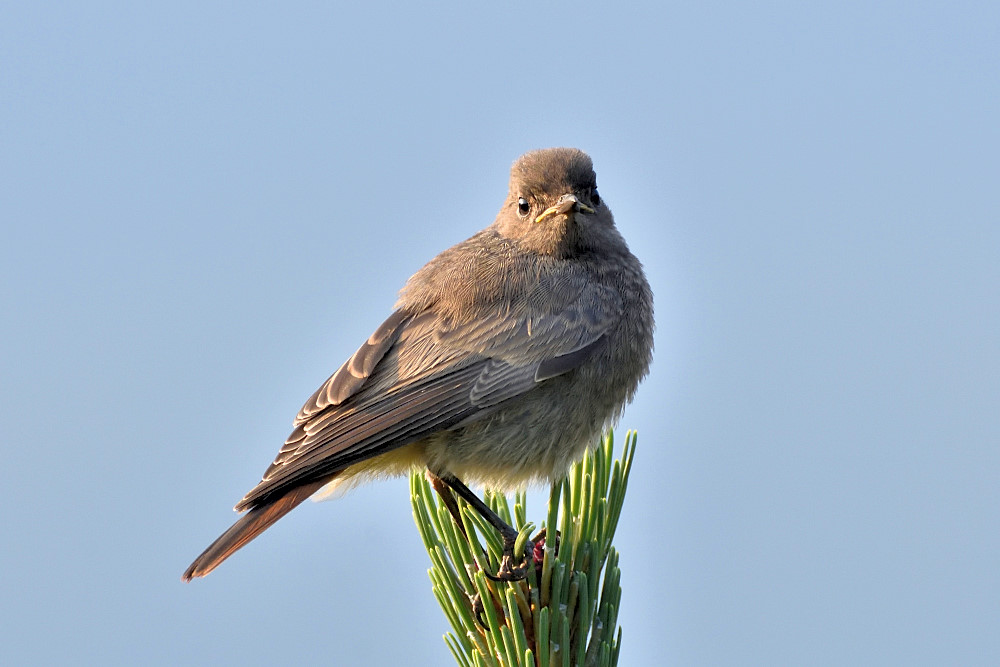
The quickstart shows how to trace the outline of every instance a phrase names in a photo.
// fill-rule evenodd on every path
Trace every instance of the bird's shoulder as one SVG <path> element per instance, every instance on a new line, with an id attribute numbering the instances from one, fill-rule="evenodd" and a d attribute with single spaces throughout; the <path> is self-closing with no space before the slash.
<path id="1" fill-rule="evenodd" d="M 434 312 L 441 318 L 457 325 L 494 317 L 530 318 L 558 314 L 584 296 L 589 303 L 618 301 L 613 285 L 605 285 L 593 275 L 586 264 L 527 251 L 514 240 L 506 237 L 492 226 L 442 252 L 411 277 L 401 291 L 396 307 L 413 313 Z"/>

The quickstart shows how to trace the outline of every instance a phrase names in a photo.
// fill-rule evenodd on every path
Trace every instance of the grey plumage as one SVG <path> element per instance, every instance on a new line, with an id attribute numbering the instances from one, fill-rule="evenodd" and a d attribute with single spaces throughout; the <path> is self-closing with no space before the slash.
<path id="1" fill-rule="evenodd" d="M 590 157 L 576 149 L 549 149 L 525 154 L 512 166 L 509 193 L 493 225 L 436 256 L 407 282 L 392 314 L 345 364 L 314 393 L 296 416 L 295 428 L 258 484 L 235 507 L 250 512 L 206 550 L 184 574 L 184 580 L 203 575 L 325 483 L 348 485 L 370 477 L 402 474 L 414 466 L 425 466 L 434 473 L 503 488 L 562 475 L 631 399 L 651 360 L 653 324 L 652 295 L 640 265 L 615 227 L 611 212 L 598 195 Z"/>

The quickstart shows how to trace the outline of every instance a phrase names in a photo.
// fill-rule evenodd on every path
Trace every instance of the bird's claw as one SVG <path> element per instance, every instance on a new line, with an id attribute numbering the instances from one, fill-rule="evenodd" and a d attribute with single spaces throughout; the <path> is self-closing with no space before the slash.
<path id="1" fill-rule="evenodd" d="M 490 580 L 501 582 L 512 582 L 525 580 L 529 568 L 533 564 L 534 544 L 530 540 L 526 542 L 525 550 L 519 561 L 515 564 L 514 548 L 517 535 L 510 537 L 504 537 L 504 547 L 499 568 L 495 577 L 484 571 L 484 573 Z"/>
<path id="2" fill-rule="evenodd" d="M 485 629 L 489 627 L 483 616 L 485 610 L 484 607 L 483 601 L 479 593 L 470 596 L 470 601 L 475 618 L 481 627 Z"/>

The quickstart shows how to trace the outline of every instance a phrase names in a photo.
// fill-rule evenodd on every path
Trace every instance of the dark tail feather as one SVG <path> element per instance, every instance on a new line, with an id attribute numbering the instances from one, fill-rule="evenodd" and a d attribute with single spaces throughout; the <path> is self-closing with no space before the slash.
<path id="1" fill-rule="evenodd" d="M 251 509 L 208 547 L 189 567 L 182 576 L 182 581 L 189 581 L 193 578 L 207 575 L 226 559 L 309 497 L 327 483 L 329 478 L 294 488 L 274 502 Z"/>

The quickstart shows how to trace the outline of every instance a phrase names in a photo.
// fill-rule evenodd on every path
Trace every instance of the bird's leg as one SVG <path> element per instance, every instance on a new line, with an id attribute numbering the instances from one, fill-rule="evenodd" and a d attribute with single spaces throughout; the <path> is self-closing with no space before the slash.
<path id="1" fill-rule="evenodd" d="M 433 488 L 439 495 L 464 537 L 468 540 L 468 535 L 462 519 L 458 505 L 450 486 L 444 480 L 427 468 L 425 474 Z M 469 595 L 474 616 L 482 628 L 488 629 L 488 625 L 483 619 L 484 608 L 479 592 Z"/>
<path id="2" fill-rule="evenodd" d="M 490 577 L 500 581 L 519 581 L 526 577 L 527 570 L 532 561 L 534 545 L 531 541 L 527 542 L 524 554 L 518 556 L 514 554 L 514 547 L 519 534 L 517 530 L 505 522 L 459 479 L 451 475 L 446 475 L 438 479 L 446 484 L 468 503 L 489 523 L 501 534 L 504 546 L 501 562 L 496 577 Z M 452 512 L 456 519 L 462 525 L 461 521 L 456 512 Z"/>
<path id="3" fill-rule="evenodd" d="M 425 473 L 433 488 L 437 492 L 462 533 L 464 537 L 468 538 L 458 505 L 451 490 L 451 488 L 444 480 L 429 469 L 427 469 Z"/>

